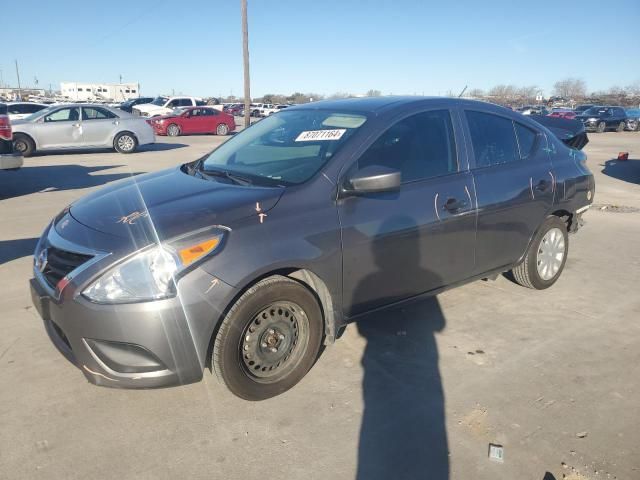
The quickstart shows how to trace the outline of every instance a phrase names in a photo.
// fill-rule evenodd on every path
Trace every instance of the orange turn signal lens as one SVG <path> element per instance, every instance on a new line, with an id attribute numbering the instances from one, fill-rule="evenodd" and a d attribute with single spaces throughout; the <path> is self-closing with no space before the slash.
<path id="1" fill-rule="evenodd" d="M 220 244 L 220 237 L 214 237 L 216 238 L 209 239 L 198 244 L 179 250 L 179 256 L 184 266 L 189 265 L 211 252 Z"/>

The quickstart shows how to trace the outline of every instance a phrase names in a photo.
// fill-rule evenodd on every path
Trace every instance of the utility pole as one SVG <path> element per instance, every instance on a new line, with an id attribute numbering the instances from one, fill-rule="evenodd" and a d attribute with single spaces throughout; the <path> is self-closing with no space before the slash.
<path id="1" fill-rule="evenodd" d="M 251 101 L 250 88 L 249 53 L 248 42 L 247 7 L 247 0 L 241 0 L 242 33 L 243 39 L 243 57 L 244 79 L 244 106 L 245 128 L 250 127 L 251 116 L 250 105 Z"/>
<path id="2" fill-rule="evenodd" d="M 21 89 L 20 81 L 18 63 L 16 58 L 15 63 L 16 71 L 18 86 L 18 95 L 20 100 L 22 100 Z"/>
<path id="3" fill-rule="evenodd" d="M 122 84 L 122 76 L 123 75 L 119 74 L 119 83 Z"/>

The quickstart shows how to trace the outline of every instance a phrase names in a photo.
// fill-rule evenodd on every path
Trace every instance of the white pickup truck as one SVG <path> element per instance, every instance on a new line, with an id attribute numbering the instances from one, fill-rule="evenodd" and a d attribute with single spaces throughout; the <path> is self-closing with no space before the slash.
<path id="1" fill-rule="evenodd" d="M 151 103 L 135 105 L 132 109 L 132 114 L 147 117 L 154 117 L 169 114 L 176 108 L 180 107 L 197 106 L 202 106 L 206 105 L 206 102 L 200 98 L 196 97 L 181 96 L 171 97 L 157 96 Z"/>

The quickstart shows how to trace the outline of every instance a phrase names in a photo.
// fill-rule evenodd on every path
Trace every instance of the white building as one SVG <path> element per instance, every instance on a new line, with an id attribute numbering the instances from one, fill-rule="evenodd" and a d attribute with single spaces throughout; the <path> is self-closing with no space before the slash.
<path id="1" fill-rule="evenodd" d="M 138 83 L 123 83 L 119 84 L 99 83 L 65 82 L 61 82 L 60 87 L 60 94 L 72 100 L 85 101 L 93 101 L 97 100 L 112 101 L 122 101 L 140 96 Z"/>

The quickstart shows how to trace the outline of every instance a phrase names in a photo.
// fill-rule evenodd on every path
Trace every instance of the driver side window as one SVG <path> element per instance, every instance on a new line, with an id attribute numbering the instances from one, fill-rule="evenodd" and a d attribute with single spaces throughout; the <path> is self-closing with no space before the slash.
<path id="1" fill-rule="evenodd" d="M 80 118 L 79 109 L 78 107 L 73 107 L 71 108 L 65 108 L 57 110 L 48 115 L 44 117 L 44 122 L 76 121 Z"/>
<path id="2" fill-rule="evenodd" d="M 377 139 L 358 160 L 358 168 L 374 165 L 389 167 L 400 171 L 403 183 L 411 182 L 453 173 L 458 170 L 456 150 L 452 123 L 450 114 L 448 110 L 434 110 L 413 115 L 394 124 Z"/>

